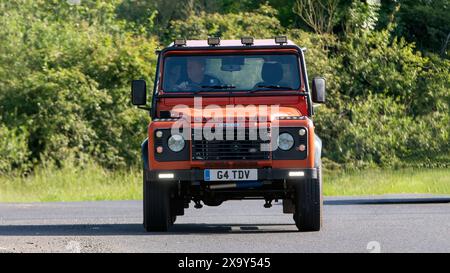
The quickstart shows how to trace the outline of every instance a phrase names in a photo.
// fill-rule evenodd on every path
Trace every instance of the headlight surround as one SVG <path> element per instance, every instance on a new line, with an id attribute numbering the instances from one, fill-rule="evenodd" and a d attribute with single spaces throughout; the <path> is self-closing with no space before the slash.
<path id="1" fill-rule="evenodd" d="M 174 152 L 179 152 L 183 150 L 185 146 L 185 142 L 184 138 L 180 135 L 178 134 L 174 134 L 176 135 L 173 135 L 168 139 L 167 144 L 170 150 Z"/>
<path id="2" fill-rule="evenodd" d="M 294 145 L 295 142 L 293 136 L 289 133 L 282 133 L 278 136 L 277 141 L 277 145 L 281 150 L 286 151 L 290 150 Z"/>

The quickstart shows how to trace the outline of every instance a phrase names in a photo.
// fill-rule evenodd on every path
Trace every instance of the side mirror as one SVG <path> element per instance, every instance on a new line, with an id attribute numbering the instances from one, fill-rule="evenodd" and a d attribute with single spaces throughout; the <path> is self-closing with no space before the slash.
<path id="1" fill-rule="evenodd" d="M 325 97 L 326 93 L 325 88 L 326 82 L 324 78 L 320 77 L 314 77 L 312 83 L 312 101 L 316 103 L 325 103 Z"/>
<path id="2" fill-rule="evenodd" d="M 132 104 L 135 105 L 139 106 L 146 105 L 146 84 L 145 80 L 133 80 L 132 83 L 131 90 L 132 100 Z"/>

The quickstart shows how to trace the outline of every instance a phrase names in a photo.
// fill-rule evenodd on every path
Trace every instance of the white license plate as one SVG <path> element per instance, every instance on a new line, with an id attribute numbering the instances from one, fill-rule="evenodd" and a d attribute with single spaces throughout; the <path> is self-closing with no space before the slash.
<path id="1" fill-rule="evenodd" d="M 257 181 L 258 177 L 257 169 L 207 169 L 205 170 L 204 171 L 204 180 L 207 181 Z"/>

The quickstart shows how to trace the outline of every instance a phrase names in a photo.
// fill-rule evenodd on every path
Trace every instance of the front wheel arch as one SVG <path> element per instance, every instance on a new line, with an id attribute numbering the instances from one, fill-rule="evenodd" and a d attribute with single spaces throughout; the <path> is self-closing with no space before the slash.
<path id="1" fill-rule="evenodd" d="M 316 134 L 314 134 L 314 166 L 315 168 L 319 168 L 321 165 L 321 161 L 322 145 L 322 141 L 318 135 Z"/>
<path id="2" fill-rule="evenodd" d="M 141 147 L 141 151 L 142 155 L 141 156 L 144 170 L 147 169 L 149 169 L 148 150 L 148 138 L 147 138 L 142 142 Z"/>

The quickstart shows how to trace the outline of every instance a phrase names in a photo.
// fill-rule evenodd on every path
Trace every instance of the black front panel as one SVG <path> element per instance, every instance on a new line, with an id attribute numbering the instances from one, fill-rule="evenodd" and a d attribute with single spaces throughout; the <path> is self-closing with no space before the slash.
<path id="1" fill-rule="evenodd" d="M 256 140 L 247 128 L 243 129 L 233 128 L 229 129 L 223 129 L 222 135 L 222 139 L 206 140 L 201 131 L 201 129 L 196 129 L 192 130 L 192 159 L 197 160 L 266 160 L 270 159 L 270 151 L 263 151 L 262 144 L 265 144 L 269 145 L 270 141 L 267 137 L 262 138 L 260 133 L 256 134 Z"/>
<path id="2" fill-rule="evenodd" d="M 168 146 L 168 140 L 171 135 L 171 129 L 158 129 L 153 132 L 154 141 L 154 145 L 153 149 L 156 161 L 185 161 L 189 160 L 189 152 L 190 152 L 189 148 L 190 142 L 185 139 L 185 145 L 182 151 L 176 152 L 171 151 Z M 163 147 L 163 151 L 161 154 L 157 153 L 157 147 L 159 146 Z M 162 131 L 163 133 L 162 137 L 160 138 L 157 137 L 156 134 L 157 131 Z"/>
<path id="3" fill-rule="evenodd" d="M 283 127 L 278 129 L 280 134 L 287 132 L 293 136 L 294 140 L 294 145 L 290 150 L 286 151 L 282 150 L 278 148 L 273 152 L 273 160 L 302 160 L 307 158 L 308 154 L 308 132 L 307 128 L 301 127 Z M 302 128 L 306 130 L 306 134 L 302 136 L 299 135 L 299 130 Z M 298 148 L 302 144 L 306 146 L 305 151 L 299 151 Z"/>

